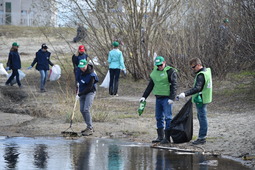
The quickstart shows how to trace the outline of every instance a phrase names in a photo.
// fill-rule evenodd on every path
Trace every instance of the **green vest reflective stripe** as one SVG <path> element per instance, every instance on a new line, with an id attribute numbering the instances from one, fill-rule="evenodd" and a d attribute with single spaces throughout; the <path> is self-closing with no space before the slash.
<path id="1" fill-rule="evenodd" d="M 152 91 L 154 95 L 167 96 L 171 95 L 170 94 L 170 86 L 168 78 L 168 74 L 167 71 L 173 67 L 167 66 L 163 69 L 165 70 L 160 71 L 156 69 L 158 68 L 155 66 L 151 74 L 150 75 L 150 76 L 154 83 L 154 86 Z"/>
<path id="2" fill-rule="evenodd" d="M 211 70 L 212 69 L 208 68 L 207 67 L 205 71 L 200 71 L 200 72 L 196 74 L 196 76 L 194 84 L 195 85 L 198 74 L 203 74 L 205 79 L 205 83 L 203 88 L 201 92 L 199 93 L 195 93 L 197 94 L 192 95 L 192 101 L 194 104 L 194 99 L 198 94 L 202 94 L 202 98 L 203 104 L 206 104 L 211 102 L 212 100 L 212 79 Z"/>

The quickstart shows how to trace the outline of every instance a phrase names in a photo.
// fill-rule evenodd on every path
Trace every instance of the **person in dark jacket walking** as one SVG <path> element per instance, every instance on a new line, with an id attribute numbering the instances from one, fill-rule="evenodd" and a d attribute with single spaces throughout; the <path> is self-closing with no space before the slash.
<path id="1" fill-rule="evenodd" d="M 72 56 L 73 69 L 74 75 L 75 76 L 76 76 L 76 71 L 79 70 L 78 65 L 80 61 L 80 60 L 85 59 L 87 61 L 88 56 L 85 52 L 86 50 L 84 45 L 80 45 L 78 48 L 78 49 L 77 53 Z M 78 88 L 77 84 L 76 77 L 75 78 L 75 80 L 76 92 Z"/>
<path id="2" fill-rule="evenodd" d="M 92 116 L 91 117 L 90 111 L 94 98 L 96 94 L 96 88 L 97 90 L 96 83 L 98 82 L 98 78 L 95 72 L 94 71 L 93 65 L 86 63 L 88 62 L 84 59 L 80 60 L 78 67 L 80 67 L 79 68 L 76 73 L 76 79 L 79 84 L 79 86 L 78 95 L 75 97 L 79 98 L 80 102 L 80 111 L 82 115 L 87 126 L 86 129 L 81 131 L 81 132 L 84 136 L 88 136 L 93 134 Z"/>
<path id="3" fill-rule="evenodd" d="M 161 142 L 159 143 L 165 144 L 170 142 L 170 125 L 172 118 L 172 105 L 174 101 L 176 95 L 177 87 L 177 70 L 172 67 L 166 65 L 166 63 L 165 59 L 161 56 L 157 56 L 155 59 L 155 66 L 153 70 L 150 75 L 150 79 L 149 83 L 140 100 L 140 102 L 141 102 L 145 101 L 152 91 L 156 98 L 155 116 L 157 124 L 157 132 L 158 136 L 157 139 L 153 140 L 152 143 L 156 143 Z"/>
<path id="4" fill-rule="evenodd" d="M 201 60 L 198 58 L 194 58 L 189 61 L 190 68 L 191 67 L 196 74 L 195 80 L 194 83 L 193 88 L 181 93 L 176 97 L 179 98 L 184 98 L 188 96 L 192 95 L 192 102 L 196 104 L 197 111 L 197 115 L 199 123 L 200 129 L 199 127 L 198 139 L 191 144 L 195 144 L 194 145 L 202 144 L 206 143 L 206 139 L 208 127 L 207 116 L 207 104 L 211 102 L 212 100 L 212 79 L 211 70 L 212 69 L 203 67 Z"/>
<path id="5" fill-rule="evenodd" d="M 51 53 L 47 50 L 48 48 L 46 44 L 44 42 L 41 47 L 42 48 L 37 51 L 39 52 L 36 52 L 36 56 L 33 61 L 31 65 L 26 69 L 31 69 L 36 63 L 36 68 L 40 73 L 41 77 L 40 82 L 40 91 L 42 92 L 46 92 L 45 88 L 46 80 L 48 76 L 49 65 L 53 66 L 54 65 L 50 60 Z"/>
<path id="6" fill-rule="evenodd" d="M 11 82 L 14 78 L 16 75 L 16 80 L 19 87 L 21 88 L 22 86 L 19 79 L 19 74 L 18 69 L 22 68 L 21 67 L 21 63 L 20 56 L 18 52 L 18 50 L 19 44 L 16 42 L 15 41 L 12 45 L 11 49 L 10 49 L 7 65 L 6 70 L 8 71 L 10 69 L 12 70 L 12 74 L 6 82 L 5 85 L 10 85 Z"/>

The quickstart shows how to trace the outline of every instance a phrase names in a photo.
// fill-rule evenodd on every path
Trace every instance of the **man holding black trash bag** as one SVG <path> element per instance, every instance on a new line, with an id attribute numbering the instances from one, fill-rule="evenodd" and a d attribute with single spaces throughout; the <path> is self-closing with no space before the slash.
<path id="1" fill-rule="evenodd" d="M 156 98 L 155 117 L 156 118 L 157 132 L 158 136 L 157 139 L 153 140 L 152 143 L 156 143 L 160 142 L 162 144 L 166 144 L 170 142 L 170 125 L 172 118 L 172 105 L 174 101 L 176 95 L 177 87 L 177 74 L 176 69 L 166 65 L 166 63 L 165 59 L 161 56 L 157 56 L 155 59 L 155 66 L 153 70 L 150 75 L 150 79 L 149 83 L 140 100 L 140 102 L 144 102 L 151 92 L 152 91 Z"/>
<path id="2" fill-rule="evenodd" d="M 197 111 L 197 115 L 200 127 L 199 130 L 198 139 L 191 143 L 195 145 L 202 144 L 206 143 L 206 137 L 208 128 L 207 115 L 207 104 L 211 102 L 212 100 L 212 81 L 211 70 L 212 69 L 203 67 L 201 60 L 198 58 L 194 58 L 189 61 L 189 64 L 191 68 L 196 74 L 196 75 L 193 87 L 191 89 L 181 93 L 176 97 L 179 98 L 184 98 L 188 96 L 192 95 L 192 102 L 196 104 Z"/>

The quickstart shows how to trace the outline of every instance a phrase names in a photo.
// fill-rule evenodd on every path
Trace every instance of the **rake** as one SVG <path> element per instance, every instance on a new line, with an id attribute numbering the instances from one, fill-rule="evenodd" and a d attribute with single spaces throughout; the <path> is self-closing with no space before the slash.
<path id="1" fill-rule="evenodd" d="M 78 133 L 73 131 L 75 130 L 72 129 L 72 124 L 74 116 L 75 110 L 77 103 L 78 99 L 76 97 L 75 101 L 72 114 L 71 118 L 70 125 L 66 130 L 61 132 L 61 134 L 65 135 L 63 136 L 77 137 L 78 135 Z"/>

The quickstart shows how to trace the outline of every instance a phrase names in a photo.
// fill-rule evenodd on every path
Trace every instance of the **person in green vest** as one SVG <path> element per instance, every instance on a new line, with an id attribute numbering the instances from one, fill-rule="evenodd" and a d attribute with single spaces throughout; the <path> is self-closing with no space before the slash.
<path id="1" fill-rule="evenodd" d="M 158 137 L 154 140 L 153 139 L 152 143 L 157 143 L 166 144 L 170 142 L 170 124 L 172 120 L 172 105 L 173 105 L 177 90 L 177 72 L 175 68 L 166 65 L 166 63 L 165 59 L 161 56 L 157 56 L 155 59 L 155 65 L 153 70 L 150 75 L 150 79 L 149 83 L 140 100 L 140 102 L 141 102 L 145 101 L 152 91 L 156 98 L 155 115 L 156 121 L 157 133 Z"/>
<path id="2" fill-rule="evenodd" d="M 197 145 L 206 143 L 206 138 L 208 129 L 207 114 L 207 104 L 212 102 L 212 79 L 211 70 L 212 69 L 203 67 L 201 60 L 198 58 L 194 58 L 189 61 L 189 64 L 191 68 L 196 74 L 194 83 L 193 88 L 190 89 L 177 95 L 177 98 L 184 98 L 188 96 L 192 95 L 192 102 L 195 103 L 197 111 L 197 115 L 199 123 L 199 127 L 200 126 L 197 140 L 193 141 L 192 144 Z"/>

